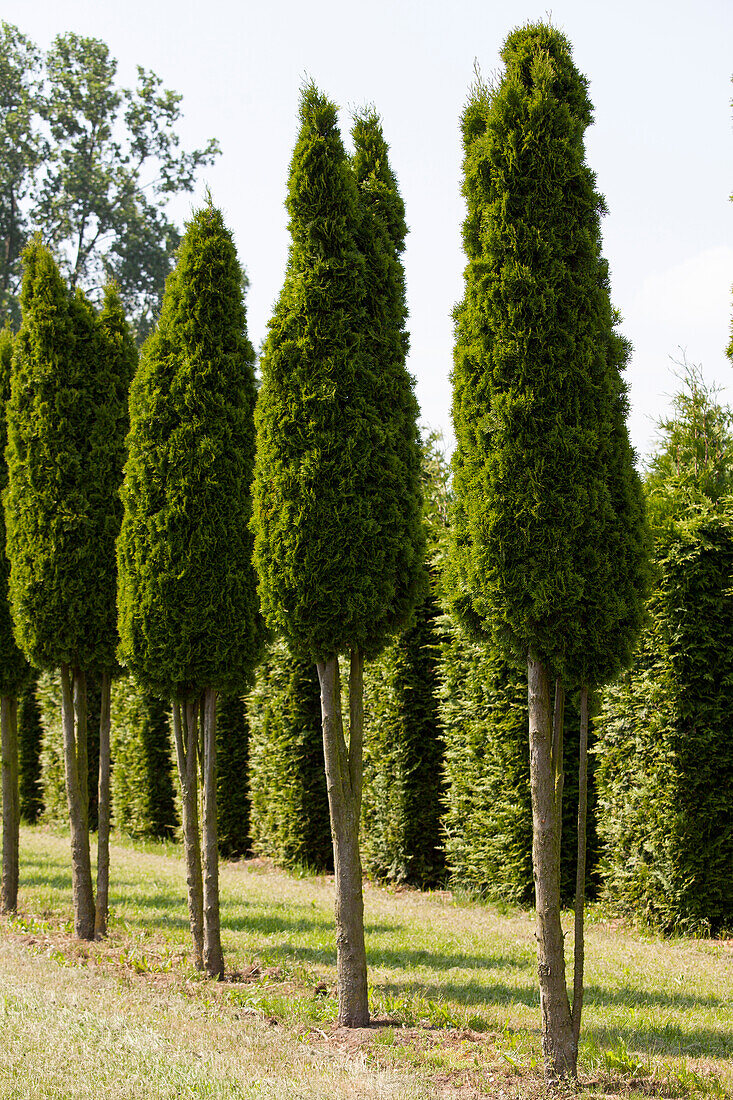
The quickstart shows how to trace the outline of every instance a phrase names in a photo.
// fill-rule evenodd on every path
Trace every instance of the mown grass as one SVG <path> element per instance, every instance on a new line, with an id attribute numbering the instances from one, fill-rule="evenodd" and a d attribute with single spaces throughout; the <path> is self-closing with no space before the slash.
<path id="1" fill-rule="evenodd" d="M 289 876 L 254 861 L 222 865 L 222 935 L 230 981 L 207 983 L 190 967 L 184 868 L 176 845 L 134 844 L 118 836 L 113 844 L 110 936 L 104 944 L 78 945 L 71 935 L 68 836 L 39 828 L 23 830 L 20 912 L 7 923 L 0 983 L 0 1043 L 14 1055 L 0 1061 L 0 1097 L 250 1097 L 403 1097 L 539 1096 L 543 1094 L 532 913 L 457 900 L 447 893 L 428 895 L 367 885 L 365 898 L 371 1008 L 380 1025 L 357 1035 L 336 1029 L 333 883 L 325 877 Z M 592 910 L 588 928 L 584 1024 L 580 1055 L 582 1096 L 733 1097 L 733 948 L 729 942 L 657 939 L 605 921 Z M 38 1092 L 22 1091 L 35 1081 Z"/>

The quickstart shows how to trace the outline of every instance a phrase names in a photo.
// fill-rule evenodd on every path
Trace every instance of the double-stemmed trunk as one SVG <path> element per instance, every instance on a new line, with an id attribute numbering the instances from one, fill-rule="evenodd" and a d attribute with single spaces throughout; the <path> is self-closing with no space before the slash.
<path id="1" fill-rule="evenodd" d="M 359 846 L 359 834 L 363 765 L 363 654 L 357 649 L 352 649 L 350 667 L 350 725 L 348 750 L 345 742 L 342 717 L 338 658 L 334 656 L 317 664 L 321 691 L 323 743 L 334 857 L 338 1004 L 338 1024 L 347 1027 L 363 1027 L 369 1024 L 366 957 L 363 916 L 362 871 Z"/>
<path id="2" fill-rule="evenodd" d="M 583 999 L 584 963 L 584 917 L 587 829 L 588 688 L 587 684 L 581 687 L 580 715 L 579 771 L 577 854 L 577 868 L 574 925 L 574 971 L 572 1020 L 573 1034 L 576 1050 L 579 1040 Z"/>
<path id="3" fill-rule="evenodd" d="M 111 675 L 106 672 L 101 675 L 101 690 L 99 736 L 98 816 L 97 879 L 95 921 L 95 936 L 100 937 L 106 936 L 108 912 L 109 878 L 110 794 L 110 779 Z"/>
<path id="4" fill-rule="evenodd" d="M 173 725 L 179 777 L 181 788 L 182 820 L 187 876 L 189 918 L 194 948 L 194 963 L 197 969 L 203 970 L 203 892 L 198 814 L 197 764 L 198 756 L 198 702 L 181 703 L 173 700 Z M 184 718 L 182 723 L 182 709 Z"/>
<path id="5" fill-rule="evenodd" d="M 533 868 L 536 898 L 538 967 L 542 1024 L 542 1042 L 546 1079 L 552 1083 L 577 1077 L 577 1044 L 574 1034 L 566 983 L 564 946 L 560 905 L 560 844 L 561 816 L 557 796 L 562 784 L 558 783 L 559 755 L 559 731 L 556 720 L 554 732 L 550 703 L 550 682 L 547 668 L 530 649 L 528 657 L 528 689 L 531 787 L 533 820 Z"/>
<path id="6" fill-rule="evenodd" d="M 17 909 L 19 873 L 19 833 L 20 811 L 17 720 L 17 699 L 3 695 L 0 704 L 3 817 L 3 831 L 2 848 L 3 856 L 2 879 L 0 891 L 0 911 L 13 914 Z"/>
<path id="7" fill-rule="evenodd" d="M 86 675 L 82 670 L 63 664 L 61 668 L 62 700 L 62 720 L 67 797 L 70 823 L 72 864 L 72 886 L 75 932 L 80 939 L 93 940 L 95 935 L 95 911 L 89 841 L 88 814 L 87 708 Z"/>
<path id="8" fill-rule="evenodd" d="M 203 736 L 202 771 L 203 803 L 203 874 L 204 968 L 209 977 L 224 978 L 224 959 L 221 945 L 219 891 L 217 809 L 216 736 L 216 710 L 217 694 L 214 688 L 205 688 L 202 703 Z"/>

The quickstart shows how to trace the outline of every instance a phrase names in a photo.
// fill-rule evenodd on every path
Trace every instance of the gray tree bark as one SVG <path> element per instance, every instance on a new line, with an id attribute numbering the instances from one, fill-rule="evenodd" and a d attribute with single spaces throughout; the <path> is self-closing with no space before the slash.
<path id="1" fill-rule="evenodd" d="M 86 727 L 86 678 L 83 671 L 61 665 L 62 700 L 62 717 L 67 797 L 70 821 L 72 866 L 72 886 L 75 932 L 80 939 L 94 940 L 95 931 L 95 912 L 89 842 Z"/>
<path id="2" fill-rule="evenodd" d="M 203 794 L 203 875 L 204 967 L 208 976 L 219 979 L 223 978 L 225 971 L 220 932 L 217 807 L 216 740 L 216 691 L 212 688 L 206 688 L 203 695 L 202 707 L 203 735 L 202 778 Z"/>
<path id="3" fill-rule="evenodd" d="M 188 703 L 184 705 L 184 720 L 182 724 L 181 703 L 173 700 L 173 725 L 182 803 L 182 821 L 186 862 L 189 918 L 194 950 L 194 963 L 197 969 L 203 970 L 203 889 L 198 814 L 197 766 L 198 750 L 198 703 Z"/>
<path id="4" fill-rule="evenodd" d="M 19 840 L 20 806 L 17 723 L 17 700 L 10 696 L 2 696 L 0 707 L 2 773 L 3 829 L 2 849 L 3 853 L 2 880 L 0 891 L 0 911 L 13 914 L 17 909 L 19 874 Z"/>
<path id="5" fill-rule="evenodd" d="M 323 744 L 334 856 L 338 1007 L 338 1024 L 347 1027 L 366 1027 L 369 1023 L 366 958 L 363 916 L 362 872 L 359 845 L 359 831 L 363 766 L 363 653 L 352 649 L 350 672 L 350 742 L 347 750 L 343 729 L 338 658 L 334 656 L 317 664 L 321 690 Z"/>
<path id="6" fill-rule="evenodd" d="M 566 982 L 564 944 L 560 916 L 560 850 L 558 838 L 561 822 L 556 801 L 556 766 L 553 757 L 553 723 L 550 705 L 550 686 L 547 668 L 530 650 L 528 656 L 528 687 L 531 789 L 533 817 L 533 862 L 537 915 L 537 941 L 544 1064 L 547 1083 L 575 1080 L 577 1075 L 577 1045 L 574 1038 Z"/>
<path id="7" fill-rule="evenodd" d="M 588 689 L 587 684 L 581 687 L 579 761 L 578 832 L 577 867 L 574 925 L 574 968 L 572 1021 L 574 1041 L 577 1049 L 580 1034 L 584 980 L 584 917 L 587 829 Z"/>
<path id="8" fill-rule="evenodd" d="M 99 746 L 98 809 L 97 886 L 96 891 L 95 936 L 104 937 L 107 931 L 109 884 L 109 870 L 110 806 L 110 775 L 111 675 L 106 672 L 101 675 L 101 686 Z"/>

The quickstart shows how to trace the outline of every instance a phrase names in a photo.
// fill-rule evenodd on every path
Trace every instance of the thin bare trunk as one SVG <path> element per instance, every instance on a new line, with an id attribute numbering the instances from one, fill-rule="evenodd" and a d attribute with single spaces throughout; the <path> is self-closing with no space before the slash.
<path id="1" fill-rule="evenodd" d="M 110 773 L 111 675 L 106 672 L 101 675 L 101 686 L 99 742 L 98 817 L 97 881 L 96 896 L 95 933 L 97 937 L 105 937 L 107 930 L 109 879 L 110 796 Z"/>
<path id="2" fill-rule="evenodd" d="M 7 913 L 16 913 L 19 876 L 19 832 L 20 810 L 17 725 L 17 700 L 10 696 L 2 696 L 0 708 L 3 816 L 3 835 L 2 844 L 3 854 L 2 883 L 0 891 L 0 911 Z"/>
<path id="3" fill-rule="evenodd" d="M 216 732 L 216 691 L 210 687 L 205 689 L 202 702 L 203 746 L 202 771 L 203 799 L 203 906 L 204 928 L 204 967 L 209 977 L 224 978 L 224 959 L 221 945 L 220 924 L 217 817 Z"/>
<path id="4" fill-rule="evenodd" d="M 588 697 L 588 687 L 584 684 L 581 690 L 579 763 L 578 830 L 577 872 L 574 923 L 574 972 L 572 1017 L 573 1033 L 576 1049 L 579 1040 L 583 999 L 584 963 L 584 914 L 586 859 L 587 799 Z"/>
<path id="5" fill-rule="evenodd" d="M 198 708 L 196 703 L 185 704 L 184 711 L 185 732 L 182 728 L 181 703 L 173 700 L 173 725 L 181 790 L 182 818 L 187 875 L 189 917 L 194 949 L 194 962 L 197 969 L 203 969 L 203 891 L 198 816 L 197 770 L 197 714 Z"/>
<path id="6" fill-rule="evenodd" d="M 546 1078 L 550 1083 L 577 1078 L 577 1049 L 573 1036 L 571 1016 L 566 983 L 564 945 L 560 916 L 560 851 L 557 833 L 560 828 L 560 818 L 555 799 L 555 770 L 553 758 L 553 726 L 550 705 L 550 688 L 547 667 L 530 651 L 528 657 L 528 688 L 531 786 L 533 819 L 533 866 L 536 896 L 538 968 L 542 1025 L 542 1041 Z"/>
<path id="7" fill-rule="evenodd" d="M 90 940 L 94 939 L 95 913 L 89 844 L 86 733 L 86 681 L 83 671 L 70 669 L 69 665 L 61 665 L 62 698 L 62 717 L 67 796 L 70 822 L 72 865 L 72 885 L 75 931 L 79 938 Z"/>
<path id="8" fill-rule="evenodd" d="M 336 655 L 318 665 L 321 694 L 324 753 L 334 855 L 336 939 L 337 946 L 338 1024 L 347 1027 L 363 1027 L 369 1024 L 366 959 L 363 917 L 362 873 L 359 846 L 359 826 L 362 766 L 362 704 L 361 700 L 363 657 L 358 651 L 353 651 L 350 678 L 350 710 L 351 714 L 350 749 L 346 749 L 341 709 L 339 665 Z"/>

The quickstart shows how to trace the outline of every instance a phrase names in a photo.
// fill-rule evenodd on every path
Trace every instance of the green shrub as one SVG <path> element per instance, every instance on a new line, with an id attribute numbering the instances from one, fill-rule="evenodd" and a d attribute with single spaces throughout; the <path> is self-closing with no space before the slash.
<path id="1" fill-rule="evenodd" d="M 41 814 L 43 807 L 41 756 L 43 733 L 40 708 L 36 695 L 36 674 L 26 686 L 19 700 L 18 717 L 19 779 L 20 806 L 22 819 L 30 823 L 35 823 Z"/>
<path id="2" fill-rule="evenodd" d="M 534 903 L 532 863 L 532 814 L 530 788 L 527 692 L 525 671 L 505 660 L 496 648 L 469 640 L 449 617 L 442 619 L 443 651 L 441 666 L 441 715 L 445 732 L 445 812 L 443 822 L 446 856 L 452 881 L 486 897 L 524 904 Z M 565 714 L 565 776 L 562 819 L 561 896 L 566 904 L 574 898 L 577 845 L 578 708 L 569 698 Z M 593 773 L 591 768 L 589 787 L 587 885 L 591 894 L 595 888 L 597 845 L 595 827 Z"/>
<path id="3" fill-rule="evenodd" d="M 365 763 L 362 814 L 362 857 L 366 871 L 378 878 L 430 888 L 441 881 L 445 868 L 440 825 L 441 814 L 443 741 L 438 711 L 438 674 L 439 642 L 435 622 L 438 611 L 434 598 L 428 595 L 416 611 L 414 620 L 365 671 Z"/>
<path id="4" fill-rule="evenodd" d="M 650 617 L 632 669 L 606 691 L 599 720 L 598 771 L 605 896 L 620 912 L 637 914 L 663 930 L 717 930 L 733 927 L 733 805 L 729 796 L 733 780 L 733 747 L 729 734 L 733 695 L 733 513 L 730 508 L 699 507 L 695 515 L 671 535 L 659 552 L 659 584 L 650 602 Z"/>
<path id="5" fill-rule="evenodd" d="M 145 689 L 131 676 L 113 682 L 111 699 L 112 805 L 113 822 L 117 828 L 134 837 L 162 837 L 174 835 L 178 823 L 174 797 L 169 719 L 169 704 Z"/>
<path id="6" fill-rule="evenodd" d="M 217 804 L 219 852 L 225 858 L 236 858 L 247 854 L 251 847 L 247 777 L 249 750 L 249 727 L 244 699 L 238 694 L 221 694 L 217 703 Z"/>
<path id="7" fill-rule="evenodd" d="M 322 744 L 320 690 L 316 667 L 312 661 L 293 656 L 283 640 L 273 643 L 257 672 L 254 686 L 247 699 L 247 714 L 250 728 L 249 781 L 251 804 L 251 832 L 254 851 L 271 857 L 282 867 L 307 866 L 320 871 L 332 868 L 333 858 Z"/>

